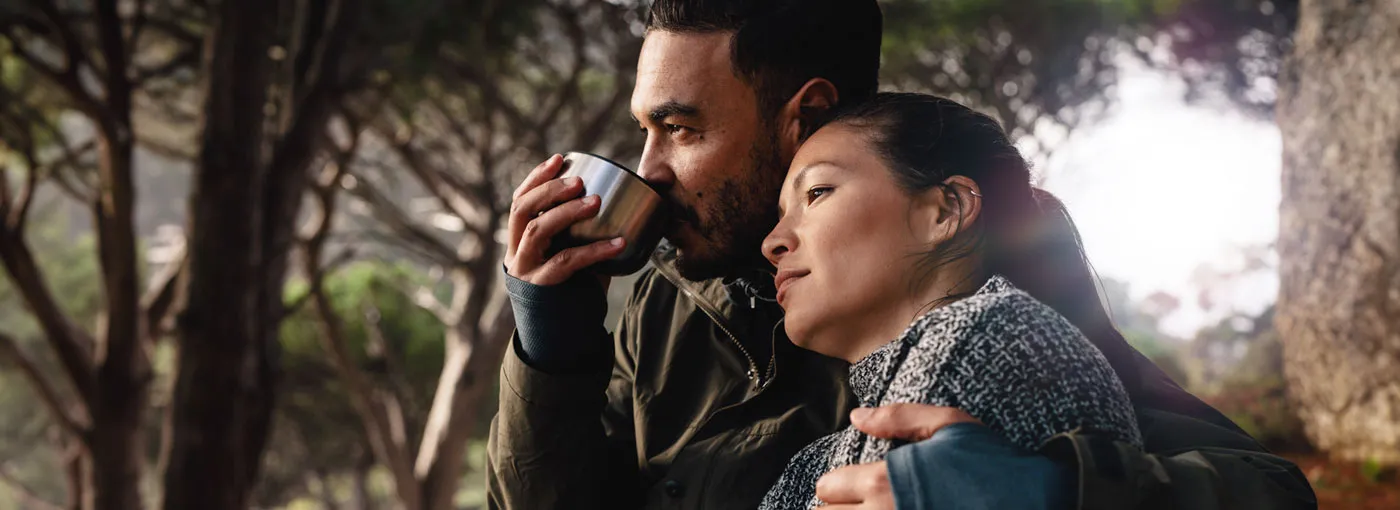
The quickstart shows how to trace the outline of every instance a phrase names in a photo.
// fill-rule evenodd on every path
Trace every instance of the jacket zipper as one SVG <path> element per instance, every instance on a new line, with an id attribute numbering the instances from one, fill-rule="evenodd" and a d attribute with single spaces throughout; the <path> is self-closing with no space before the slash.
<path id="1" fill-rule="evenodd" d="M 760 393 L 775 374 L 776 368 L 776 359 L 775 340 L 770 338 L 773 348 L 765 381 L 765 375 L 758 372 L 758 368 L 753 357 L 732 332 L 728 329 L 715 311 L 711 310 L 708 302 L 702 299 L 684 282 L 671 272 L 669 267 L 661 262 L 655 262 L 654 266 L 686 295 L 720 329 L 745 358 L 749 368 L 746 375 Z"/>

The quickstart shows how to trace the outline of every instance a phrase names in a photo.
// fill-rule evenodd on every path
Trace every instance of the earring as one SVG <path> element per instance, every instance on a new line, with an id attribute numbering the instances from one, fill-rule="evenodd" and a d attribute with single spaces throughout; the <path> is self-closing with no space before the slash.
<path id="1" fill-rule="evenodd" d="M 971 189 L 969 189 L 969 193 L 973 196 L 980 198 L 983 196 L 975 190 Z"/>

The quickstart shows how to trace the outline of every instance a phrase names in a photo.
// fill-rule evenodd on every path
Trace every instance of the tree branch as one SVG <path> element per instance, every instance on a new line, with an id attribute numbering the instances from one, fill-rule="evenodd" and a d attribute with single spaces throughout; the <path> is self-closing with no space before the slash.
<path id="1" fill-rule="evenodd" d="M 9 473 L 8 463 L 0 465 L 0 481 L 11 487 L 12 491 L 19 497 L 22 506 L 31 506 L 43 510 L 63 510 L 62 506 L 42 498 L 16 478 Z"/>
<path id="2" fill-rule="evenodd" d="M 573 64 L 567 80 L 558 88 L 553 100 L 545 103 L 551 105 L 535 125 L 536 140 L 525 146 L 542 145 L 545 139 L 542 133 L 554 125 L 564 107 L 574 101 L 578 96 L 581 77 L 587 66 L 586 51 L 587 47 L 583 27 L 579 24 L 578 12 L 567 6 L 555 5 L 553 10 L 564 24 L 564 30 L 570 41 L 573 51 Z M 537 152 L 544 153 L 543 146 L 536 148 Z"/>
<path id="3" fill-rule="evenodd" d="M 134 0 L 134 14 L 130 24 L 130 28 L 126 44 L 130 51 L 127 57 L 130 61 L 138 50 L 139 52 L 139 40 L 146 25 L 148 18 L 146 11 L 148 0 Z"/>
<path id="4" fill-rule="evenodd" d="M 360 417 L 372 450 L 381 463 L 390 470 L 399 498 L 409 510 L 419 509 L 417 481 L 413 476 L 411 455 L 403 425 L 403 417 L 391 395 L 376 394 L 370 380 L 355 364 L 350 354 L 343 321 L 335 313 L 331 301 L 317 282 L 313 283 L 307 294 L 311 300 L 322 345 L 330 356 L 332 363 L 350 395 L 352 406 Z M 327 168 L 317 180 L 314 195 L 319 206 L 311 235 L 305 242 L 304 271 L 313 275 L 324 275 L 325 271 L 320 262 L 323 249 L 332 229 L 339 184 L 357 147 L 358 139 L 352 139 L 351 148 L 341 154 L 331 168 Z"/>
<path id="5" fill-rule="evenodd" d="M 84 403 L 90 402 L 94 378 L 92 354 L 95 343 L 91 336 L 80 328 L 62 311 L 44 280 L 42 271 L 38 266 L 22 236 L 17 232 L 3 228 L 0 232 L 0 258 L 12 282 L 24 298 L 28 307 L 41 327 Z"/>
<path id="6" fill-rule="evenodd" d="M 95 150 L 96 143 L 90 140 L 77 148 L 70 147 L 66 142 L 57 143 L 63 153 L 60 159 L 49 164 L 49 170 L 48 175 L 55 184 L 72 198 L 84 204 L 90 204 L 94 199 L 94 192 L 91 185 L 85 182 L 75 183 L 69 172 L 80 169 L 82 155 Z M 61 133 L 55 132 L 55 136 L 61 136 Z M 81 177 L 77 178 L 81 181 Z"/>
<path id="7" fill-rule="evenodd" d="M 307 292 L 298 297 L 286 305 L 284 312 L 284 318 L 294 314 L 301 308 L 306 305 L 315 294 L 321 292 L 324 287 L 324 280 L 354 259 L 355 249 L 347 249 L 342 251 L 328 263 L 321 266 L 316 274 L 310 276 L 310 281 Z"/>
<path id="8" fill-rule="evenodd" d="M 190 46 L 179 52 L 163 63 L 155 67 L 138 69 L 133 82 L 137 87 L 150 80 L 164 77 L 182 68 L 194 66 L 199 63 L 202 48 L 196 46 Z"/>
<path id="9" fill-rule="evenodd" d="M 622 82 L 614 85 L 614 92 L 607 102 L 592 113 L 584 128 L 576 132 L 572 147 L 579 147 L 581 151 L 595 146 L 606 132 L 607 123 L 612 120 L 612 116 L 624 105 L 630 96 L 631 92 Z M 621 157 L 613 153 L 610 157 Z"/>
<path id="10" fill-rule="evenodd" d="M 25 354 L 14 339 L 7 334 L 0 332 L 0 354 L 11 359 L 30 383 L 37 395 L 48 409 L 53 419 L 65 432 L 82 441 L 86 441 L 87 433 L 86 417 L 81 415 L 76 419 L 70 415 L 68 410 L 71 406 L 65 404 L 54 387 L 43 374 L 37 364 Z"/>
<path id="11" fill-rule="evenodd" d="M 435 197 L 445 210 L 449 211 L 460 218 L 468 230 L 482 238 L 487 234 L 481 230 L 480 224 L 486 215 L 491 213 L 490 208 L 482 206 L 476 198 L 462 193 L 442 176 L 436 168 L 431 168 L 423 161 L 424 157 L 409 142 L 393 144 L 393 148 L 400 156 L 411 173 L 425 190 Z"/>
<path id="12" fill-rule="evenodd" d="M 406 411 L 399 411 L 401 416 L 421 416 L 420 405 L 407 376 L 397 352 L 391 347 L 388 339 L 380 325 L 382 315 L 372 298 L 364 304 L 362 312 L 364 316 L 368 341 L 366 345 L 366 352 L 372 356 L 382 357 L 386 375 L 393 387 L 397 400 Z M 371 297 L 375 293 L 371 290 Z"/>
<path id="13" fill-rule="evenodd" d="M 188 265 L 188 257 L 187 246 L 181 246 L 179 255 L 176 262 L 167 265 L 160 274 L 155 277 L 154 283 L 140 299 L 141 309 L 145 311 L 145 316 L 147 323 L 147 335 L 152 341 L 161 338 L 173 328 L 171 322 L 174 305 L 178 293 L 180 276 L 184 273 Z"/>
<path id="14" fill-rule="evenodd" d="M 117 10 L 117 0 L 95 0 L 95 7 L 98 38 L 106 72 L 103 80 L 106 92 L 106 103 L 114 115 L 125 118 L 130 114 L 131 84 L 127 76 L 128 58 L 126 41 L 123 35 L 123 25 Z"/>
<path id="15" fill-rule="evenodd" d="M 525 115 L 513 104 L 508 102 L 498 85 L 485 73 L 474 67 L 469 61 L 461 60 L 447 63 L 450 67 L 448 72 L 455 74 L 457 78 L 477 86 L 482 96 L 482 100 L 488 104 L 494 105 L 513 125 L 525 126 L 531 124 L 525 121 Z"/>
<path id="16" fill-rule="evenodd" d="M 440 263 L 451 263 L 456 261 L 456 251 L 412 219 L 408 214 L 390 200 L 382 195 L 367 179 L 358 178 L 358 184 L 349 191 L 369 205 L 373 215 L 390 226 L 402 239 L 418 246 L 428 253 L 439 259 Z"/>
<path id="17" fill-rule="evenodd" d="M 71 74 L 76 77 L 77 68 L 88 60 L 80 41 L 69 22 L 69 17 L 63 14 L 52 0 L 29 0 L 30 4 L 38 8 L 59 35 L 59 42 L 65 53 L 65 65 L 64 72 Z"/>
<path id="18" fill-rule="evenodd" d="M 104 108 L 83 86 L 77 74 L 78 66 L 85 60 L 77 46 L 64 43 L 67 61 L 63 68 L 57 68 L 46 63 L 24 45 L 20 38 L 11 28 L 3 32 L 10 43 L 13 53 L 33 69 L 56 83 L 66 91 L 78 109 L 93 119 L 101 118 Z M 56 19 L 61 38 L 68 41 L 70 37 L 77 41 L 55 10 Z"/>
<path id="19" fill-rule="evenodd" d="M 5 218 L 7 229 L 23 235 L 27 220 L 27 216 L 33 201 L 34 195 L 38 185 L 40 169 L 31 145 L 26 145 L 21 151 L 28 167 L 24 187 L 21 191 L 19 196 L 14 198 L 14 206 L 9 212 L 9 217 Z"/>
<path id="20" fill-rule="evenodd" d="M 8 215 L 8 211 L 12 203 L 12 196 L 9 183 L 9 167 L 0 162 L 0 220 L 3 220 L 3 217 Z"/>

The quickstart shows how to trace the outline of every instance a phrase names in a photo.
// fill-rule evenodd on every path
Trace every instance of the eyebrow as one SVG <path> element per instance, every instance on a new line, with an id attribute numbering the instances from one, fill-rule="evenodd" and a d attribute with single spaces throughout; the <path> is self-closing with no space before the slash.
<path id="1" fill-rule="evenodd" d="M 810 171 L 818 167 L 825 166 L 839 167 L 835 163 L 825 160 L 812 163 L 806 166 L 800 170 L 794 179 L 791 188 L 795 190 L 800 189 L 803 187 Z"/>
<path id="2" fill-rule="evenodd" d="M 801 169 L 793 180 L 790 189 L 796 191 L 801 189 L 804 185 L 810 171 L 818 167 L 827 166 L 838 167 L 835 163 L 825 160 L 812 163 L 806 166 Z M 780 215 L 786 213 L 779 200 L 779 209 Z"/>
<path id="3" fill-rule="evenodd" d="M 654 123 L 659 123 L 672 116 L 695 117 L 699 115 L 699 110 L 696 106 L 683 103 L 673 100 L 658 105 L 650 110 L 647 114 L 647 118 Z M 634 121 L 638 121 L 635 115 L 631 115 Z"/>

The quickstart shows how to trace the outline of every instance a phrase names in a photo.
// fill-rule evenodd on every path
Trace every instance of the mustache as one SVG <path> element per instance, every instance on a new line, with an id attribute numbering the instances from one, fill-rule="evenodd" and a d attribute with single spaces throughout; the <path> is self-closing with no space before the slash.
<path id="1" fill-rule="evenodd" d="M 670 222 L 673 226 L 683 224 L 700 225 L 701 220 L 696 209 L 680 201 L 673 197 L 668 197 L 666 204 L 666 208 L 670 218 Z"/>

